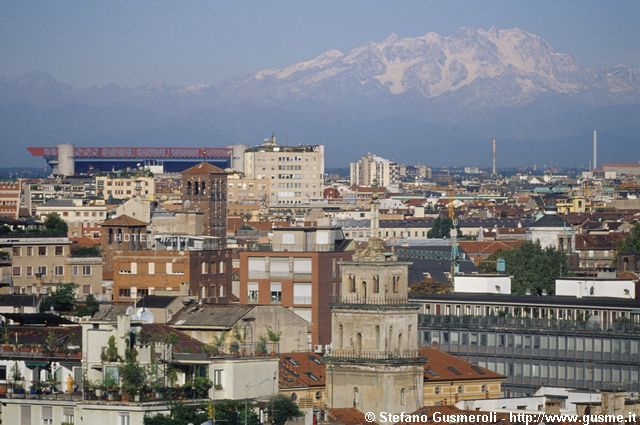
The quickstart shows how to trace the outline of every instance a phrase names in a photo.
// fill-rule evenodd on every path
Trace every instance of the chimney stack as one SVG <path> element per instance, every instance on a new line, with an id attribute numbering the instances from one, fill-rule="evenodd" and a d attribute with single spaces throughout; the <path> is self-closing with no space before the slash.
<path id="1" fill-rule="evenodd" d="M 592 160 L 593 171 L 595 172 L 597 168 L 597 130 L 593 130 L 593 162 Z"/>
<path id="2" fill-rule="evenodd" d="M 496 176 L 497 175 L 496 166 L 496 139 L 492 137 L 492 176 Z"/>

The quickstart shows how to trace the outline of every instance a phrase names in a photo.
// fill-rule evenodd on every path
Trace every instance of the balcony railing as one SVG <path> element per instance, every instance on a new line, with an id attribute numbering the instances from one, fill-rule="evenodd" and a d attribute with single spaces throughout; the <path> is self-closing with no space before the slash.
<path id="1" fill-rule="evenodd" d="M 383 305 L 397 305 L 408 304 L 408 298 L 400 296 L 375 297 L 361 297 L 357 295 L 351 296 L 340 296 L 335 298 L 334 304 L 343 304 L 356 305 L 360 304 Z"/>
<path id="2" fill-rule="evenodd" d="M 331 349 L 328 353 L 328 357 L 339 359 L 351 359 L 374 360 L 384 360 L 407 359 L 419 359 L 419 350 L 384 351 L 370 351 L 350 349 Z"/>
<path id="3" fill-rule="evenodd" d="M 640 333 L 640 323 L 634 322 L 627 320 L 620 320 L 612 323 L 606 322 L 598 322 L 552 319 L 538 319 L 514 317 L 484 316 L 469 316 L 437 315 L 421 314 L 419 317 L 419 325 L 423 326 L 444 325 L 454 325 L 466 327 L 489 328 L 501 328 L 534 329 L 582 331 L 588 332 L 603 331 L 621 333 Z"/>

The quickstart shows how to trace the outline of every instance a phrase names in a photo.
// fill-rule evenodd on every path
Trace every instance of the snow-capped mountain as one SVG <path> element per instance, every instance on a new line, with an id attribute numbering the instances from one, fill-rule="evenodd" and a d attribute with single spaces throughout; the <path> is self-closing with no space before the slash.
<path id="1" fill-rule="evenodd" d="M 462 28 L 456 34 L 445 36 L 431 32 L 423 36 L 414 38 L 391 35 L 381 42 L 358 47 L 345 54 L 337 50 L 330 50 L 313 59 L 279 69 L 263 70 L 247 77 L 233 80 L 224 84 L 223 92 L 228 94 L 258 96 L 262 98 L 303 97 L 319 97 L 325 99 L 338 99 L 346 95 L 398 95 L 407 94 L 430 98 L 465 92 L 463 102 L 470 105 L 480 99 L 482 104 L 510 105 L 529 101 L 544 93 L 573 94 L 595 90 L 604 90 L 609 95 L 640 98 L 639 71 L 625 68 L 594 72 L 583 68 L 570 56 L 556 51 L 540 37 L 520 29 L 480 29 Z"/>
<path id="2" fill-rule="evenodd" d="M 629 152 L 637 152 L 640 123 L 640 70 L 617 65 L 607 69 L 594 70 L 585 68 L 567 54 L 558 52 L 540 37 L 519 29 L 464 29 L 447 36 L 431 32 L 419 37 L 402 37 L 393 34 L 379 42 L 371 42 L 347 52 L 329 50 L 319 56 L 278 69 L 268 69 L 214 84 L 195 84 L 180 86 L 155 83 L 126 88 L 115 84 L 81 89 L 59 82 L 47 74 L 35 72 L 16 77 L 0 77 L 0 145 L 4 150 L 0 163 L 12 163 L 15 158 L 29 159 L 25 146 L 73 143 L 81 146 L 102 145 L 161 145 L 222 146 L 242 142 L 252 145 L 274 130 L 293 143 L 325 143 L 328 164 L 343 165 L 369 151 L 400 161 L 440 164 L 474 164 L 488 159 L 487 141 L 493 136 L 499 139 L 500 162 L 512 164 L 550 161 L 567 164 L 588 163 L 592 129 L 598 128 L 602 147 L 602 160 L 629 161 Z"/>

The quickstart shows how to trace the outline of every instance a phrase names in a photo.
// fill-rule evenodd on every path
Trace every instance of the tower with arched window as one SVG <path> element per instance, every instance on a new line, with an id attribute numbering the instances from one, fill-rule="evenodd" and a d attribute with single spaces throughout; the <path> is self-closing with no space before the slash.
<path id="1" fill-rule="evenodd" d="M 217 237 L 220 243 L 220 248 L 224 248 L 226 241 L 227 195 L 227 175 L 225 171 L 207 162 L 203 162 L 182 172 L 181 195 L 183 210 L 188 211 L 201 212 L 204 216 L 204 226 L 206 235 Z"/>
<path id="2" fill-rule="evenodd" d="M 423 406 L 423 367 L 425 359 L 419 357 L 417 336 L 418 306 L 408 303 L 408 262 L 398 262 L 396 257 L 386 252 L 381 240 L 377 238 L 371 238 L 367 247 L 355 253 L 352 260 L 340 263 L 342 278 L 339 296 L 332 308 L 332 347 L 327 358 L 327 386 L 328 402 L 331 408 L 354 407 L 363 412 L 412 412 Z"/>

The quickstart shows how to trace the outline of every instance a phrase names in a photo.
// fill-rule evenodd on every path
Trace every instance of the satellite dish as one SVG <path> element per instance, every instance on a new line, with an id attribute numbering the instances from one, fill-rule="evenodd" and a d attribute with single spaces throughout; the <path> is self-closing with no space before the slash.
<path id="1" fill-rule="evenodd" d="M 191 204 L 191 201 L 187 199 L 187 200 L 184 201 L 183 205 L 184 209 L 186 209 L 190 208 Z"/>
<path id="2" fill-rule="evenodd" d="M 139 320 L 145 323 L 154 323 L 154 317 L 152 313 L 148 310 L 145 308 L 140 308 L 133 317 L 134 320 Z"/>

